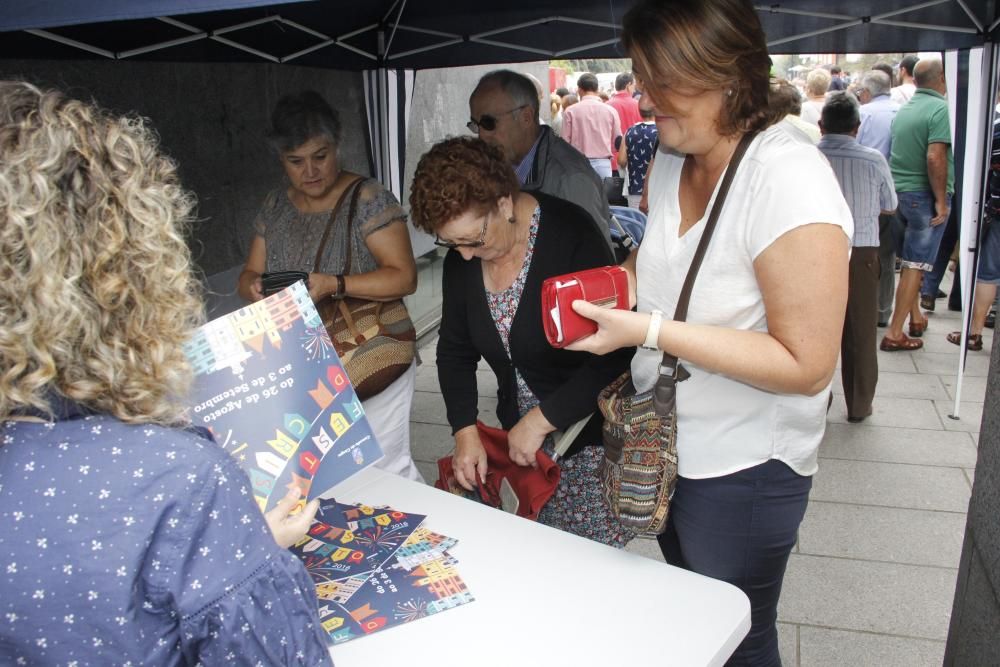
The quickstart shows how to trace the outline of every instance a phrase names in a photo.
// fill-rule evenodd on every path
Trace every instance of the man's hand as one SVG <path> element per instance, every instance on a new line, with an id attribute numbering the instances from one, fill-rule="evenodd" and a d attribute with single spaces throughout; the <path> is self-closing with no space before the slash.
<path id="1" fill-rule="evenodd" d="M 935 202 L 935 211 L 936 215 L 930 220 L 930 226 L 937 226 L 947 221 L 950 212 L 950 208 L 946 200 L 939 200 Z"/>

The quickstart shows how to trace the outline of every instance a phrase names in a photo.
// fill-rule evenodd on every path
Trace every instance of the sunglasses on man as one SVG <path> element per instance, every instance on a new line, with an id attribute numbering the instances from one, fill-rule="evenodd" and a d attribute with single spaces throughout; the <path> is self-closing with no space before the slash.
<path id="1" fill-rule="evenodd" d="M 484 113 L 478 120 L 474 119 L 470 119 L 466 126 L 472 133 L 477 134 L 480 130 L 489 131 L 495 131 L 499 118 L 508 114 L 512 114 L 528 106 L 523 104 L 501 113 L 496 117 Z"/>

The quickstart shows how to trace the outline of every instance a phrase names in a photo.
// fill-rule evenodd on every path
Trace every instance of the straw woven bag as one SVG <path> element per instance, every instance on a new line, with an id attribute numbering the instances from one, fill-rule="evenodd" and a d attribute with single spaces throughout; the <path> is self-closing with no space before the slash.
<path id="1" fill-rule="evenodd" d="M 415 329 L 402 299 L 379 301 L 350 297 L 329 297 L 316 304 L 324 325 L 358 397 L 363 400 L 380 393 L 408 370 L 415 357 Z M 338 211 L 344 200 L 350 198 L 347 225 L 348 247 L 344 270 L 346 274 L 351 274 L 351 235 L 357 207 L 361 178 L 350 185 L 333 210 L 316 257 L 316 271 Z"/>

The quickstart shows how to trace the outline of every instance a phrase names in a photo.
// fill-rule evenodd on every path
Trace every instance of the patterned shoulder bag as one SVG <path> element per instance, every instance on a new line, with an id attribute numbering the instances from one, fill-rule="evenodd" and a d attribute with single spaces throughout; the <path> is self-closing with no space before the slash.
<path id="1" fill-rule="evenodd" d="M 626 528 L 639 534 L 656 535 L 665 531 L 670 502 L 676 483 L 678 467 L 676 409 L 676 384 L 690 376 L 676 357 L 664 352 L 658 371 L 657 381 L 649 392 L 636 393 L 630 372 L 626 372 L 602 391 L 598 398 L 598 408 L 604 417 L 603 436 L 605 455 L 600 472 L 603 496 L 612 512 Z M 744 134 L 733 154 L 683 285 L 673 319 L 680 322 L 686 319 L 692 288 L 739 164 L 756 133 Z"/>

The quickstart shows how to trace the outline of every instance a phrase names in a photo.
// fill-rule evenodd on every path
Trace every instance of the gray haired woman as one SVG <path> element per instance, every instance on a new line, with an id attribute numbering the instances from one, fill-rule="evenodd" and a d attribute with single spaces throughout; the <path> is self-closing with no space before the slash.
<path id="1" fill-rule="evenodd" d="M 254 223 L 255 233 L 238 287 L 240 295 L 253 302 L 263 298 L 261 276 L 265 271 L 300 270 L 309 272 L 308 289 L 315 303 L 334 295 L 388 301 L 413 293 L 416 288 L 416 269 L 404 212 L 395 196 L 374 179 L 364 178 L 341 168 L 338 157 L 341 127 L 337 112 L 315 91 L 306 91 L 281 97 L 273 112 L 268 137 L 286 173 L 286 183 L 267 194 Z M 380 393 L 362 402 L 375 435 L 385 455 L 378 467 L 413 480 L 423 481 L 409 453 L 409 415 L 415 375 L 413 366 Z M 349 188 L 360 178 L 354 223 L 348 231 L 349 206 L 336 207 Z M 316 255 L 332 214 L 334 219 L 317 266 Z"/>

